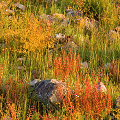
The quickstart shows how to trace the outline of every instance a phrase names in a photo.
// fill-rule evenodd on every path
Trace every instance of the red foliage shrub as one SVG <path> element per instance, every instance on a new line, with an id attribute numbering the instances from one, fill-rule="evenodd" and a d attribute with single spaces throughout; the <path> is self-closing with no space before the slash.
<path id="1" fill-rule="evenodd" d="M 24 83 L 22 79 L 20 80 L 18 80 L 16 81 L 10 78 L 6 81 L 5 86 L 6 94 L 8 102 L 10 100 L 12 100 L 13 103 L 23 100 L 24 97 L 27 93 L 27 84 Z"/>
<path id="2" fill-rule="evenodd" d="M 70 52 L 70 54 L 65 53 L 67 52 L 63 52 L 63 54 L 62 58 L 58 56 L 55 58 L 54 63 L 54 73 L 56 78 L 60 77 L 63 81 L 67 75 L 72 75 L 76 73 L 78 73 L 79 69 L 80 69 L 80 65 L 81 61 L 80 55 L 76 55 L 76 52 L 73 57 L 72 52 Z"/>
<path id="3" fill-rule="evenodd" d="M 55 58 L 54 67 L 54 73 L 56 77 L 58 77 L 62 78 L 62 80 L 68 75 L 76 75 L 77 77 L 77 81 L 75 82 L 74 91 L 74 97 L 71 97 L 71 93 L 72 93 L 70 89 L 70 82 L 69 80 L 68 87 L 68 93 L 67 97 L 63 102 L 63 108 L 64 108 L 66 112 L 69 117 L 71 116 L 72 117 L 74 112 L 74 114 L 78 111 L 81 113 L 86 115 L 86 117 L 92 117 L 92 119 L 95 119 L 99 117 L 104 117 L 105 115 L 110 113 L 111 109 L 111 101 L 112 99 L 110 94 L 108 90 L 106 93 L 105 93 L 101 91 L 98 91 L 97 86 L 98 88 L 98 83 L 100 80 L 100 72 L 98 73 L 97 78 L 98 79 L 96 82 L 95 77 L 95 72 L 94 70 L 92 76 L 91 81 L 88 73 L 86 77 L 86 78 L 81 77 L 82 79 L 81 81 L 79 75 L 77 75 L 79 70 L 80 70 L 80 66 L 81 60 L 79 55 L 74 54 L 74 57 L 71 53 L 67 55 L 64 51 L 62 58 L 61 57 L 57 57 Z M 103 114 L 104 113 L 106 114 Z"/>

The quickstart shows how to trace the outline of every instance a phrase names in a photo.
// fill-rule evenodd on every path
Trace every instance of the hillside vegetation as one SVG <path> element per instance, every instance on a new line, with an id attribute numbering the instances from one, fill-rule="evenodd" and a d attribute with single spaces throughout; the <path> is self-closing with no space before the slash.
<path id="1" fill-rule="evenodd" d="M 44 120 L 77 120 L 98 120 L 103 119 L 107 120 L 116 119 L 120 120 L 120 102 L 116 105 L 116 100 L 120 94 L 120 0 L 4 0 L 0 0 L 0 119 L 5 120 Z M 30 85 L 30 81 L 35 79 L 45 80 L 52 79 L 56 79 L 63 82 L 67 85 L 68 94 L 65 100 L 61 103 L 54 109 L 50 109 L 48 104 L 47 106 L 40 102 L 33 89 Z M 103 82 L 107 90 L 106 92 L 100 92 L 96 89 L 99 82 Z M 73 90 L 73 96 L 71 95 Z"/>

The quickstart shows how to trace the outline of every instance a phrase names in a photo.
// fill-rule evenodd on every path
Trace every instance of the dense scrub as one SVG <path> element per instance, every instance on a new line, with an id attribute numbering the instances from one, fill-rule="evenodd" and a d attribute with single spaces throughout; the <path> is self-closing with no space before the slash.
<path id="1" fill-rule="evenodd" d="M 119 8 L 120 4 L 119 0 L 54 0 L 19 0 L 19 2 L 16 0 L 5 0 L 0 2 L 0 119 L 16 119 L 20 120 L 27 119 L 89 119 L 107 119 L 120 118 L 120 113 L 119 109 L 115 107 L 115 100 L 120 94 L 120 36 L 119 38 L 120 31 L 118 26 L 120 26 L 120 12 Z M 68 95 L 65 101 L 59 105 L 55 110 L 51 110 L 39 101 L 36 95 L 33 95 L 33 89 L 28 85 L 34 78 L 43 80 L 55 78 L 66 83 L 68 87 Z M 100 81 L 104 83 L 107 89 L 107 93 L 98 92 L 97 85 Z M 72 90 L 74 94 L 71 98 L 71 90 Z M 69 12 L 73 10 L 73 14 Z M 21 5 L 16 4 L 21 2 Z"/>

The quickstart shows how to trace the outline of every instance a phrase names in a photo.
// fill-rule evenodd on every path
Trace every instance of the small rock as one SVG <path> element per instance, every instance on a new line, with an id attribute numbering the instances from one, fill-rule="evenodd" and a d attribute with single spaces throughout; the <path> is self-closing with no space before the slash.
<path id="1" fill-rule="evenodd" d="M 119 26 L 115 28 L 116 33 L 117 32 L 120 32 L 120 26 Z"/>
<path id="2" fill-rule="evenodd" d="M 65 19 L 65 16 L 62 14 L 56 13 L 54 14 L 53 15 L 53 16 L 58 18 Z"/>
<path id="3" fill-rule="evenodd" d="M 64 46 L 63 48 L 66 50 L 71 50 L 69 49 L 78 50 L 79 46 L 78 48 L 78 44 L 77 46 L 73 41 L 68 41 Z"/>
<path id="4" fill-rule="evenodd" d="M 25 10 L 25 6 L 19 3 L 16 3 L 13 5 L 23 10 Z"/>
<path id="5" fill-rule="evenodd" d="M 63 27 L 67 26 L 68 28 L 69 22 L 69 18 L 65 18 L 61 24 L 62 28 Z"/>
<path id="6" fill-rule="evenodd" d="M 106 64 L 99 67 L 101 71 L 101 75 L 102 77 L 104 73 L 105 76 L 106 72 L 109 74 L 106 74 L 110 77 L 108 78 L 113 78 L 111 80 L 115 81 L 113 82 L 118 82 L 119 84 L 120 80 L 120 66 L 119 68 L 120 64 L 120 61 L 113 61 L 110 63 L 106 63 Z"/>
<path id="7" fill-rule="evenodd" d="M 67 13 L 68 14 L 66 15 L 72 17 L 70 16 L 74 17 L 79 16 L 81 17 L 82 15 L 82 11 L 71 11 Z"/>
<path id="8" fill-rule="evenodd" d="M 41 20 L 43 20 L 43 22 L 47 23 L 48 27 L 49 25 L 50 27 L 57 18 L 53 17 L 55 16 L 45 14 L 41 14 L 39 18 Z"/>
<path id="9" fill-rule="evenodd" d="M 81 17 L 81 18 L 76 20 L 79 22 L 80 26 L 86 27 L 89 28 L 98 28 L 99 26 L 99 22 L 97 20 L 93 19 L 89 19 L 88 17 L 83 17 L 85 18 Z"/>
<path id="10" fill-rule="evenodd" d="M 4 10 L 9 13 L 14 14 L 14 11 L 9 9 Z"/>
<path id="11" fill-rule="evenodd" d="M 108 71 L 109 71 L 110 76 L 117 80 L 117 78 L 119 83 L 120 81 L 120 61 L 113 61 L 110 66 Z"/>
<path id="12" fill-rule="evenodd" d="M 88 69 L 88 62 L 83 62 L 79 65 L 81 65 L 80 68 L 83 69 Z"/>
<path id="13" fill-rule="evenodd" d="M 67 93 L 67 89 L 66 85 L 62 82 L 55 79 L 47 80 L 38 81 L 40 80 L 38 79 L 36 79 L 32 81 L 31 80 L 30 85 L 34 86 L 35 91 L 37 96 L 38 96 L 39 100 L 46 105 L 48 104 L 48 105 L 52 107 L 57 104 L 62 102 L 65 97 Z"/>
<path id="14" fill-rule="evenodd" d="M 55 48 L 57 44 L 64 44 L 66 41 L 66 36 L 64 34 L 58 33 L 59 34 L 55 34 L 53 37 L 54 41 L 54 46 Z"/>
<path id="15" fill-rule="evenodd" d="M 99 26 L 99 22 L 98 21 L 94 19 L 90 19 L 90 26 L 93 28 L 98 28 Z"/>
<path id="16" fill-rule="evenodd" d="M 105 86 L 102 82 L 99 82 L 98 85 L 97 90 L 100 92 L 105 92 L 106 94 L 107 90 Z"/>
<path id="17" fill-rule="evenodd" d="M 120 109 L 120 97 L 119 95 L 115 101 L 115 108 L 116 108 Z"/>
<path id="18" fill-rule="evenodd" d="M 17 60 L 21 61 L 25 60 L 25 58 L 17 58 Z"/>
<path id="19" fill-rule="evenodd" d="M 108 33 L 108 39 L 112 41 L 117 39 L 118 37 L 119 39 L 119 33 L 113 30 L 109 30 Z"/>
<path id="20" fill-rule="evenodd" d="M 55 33 L 55 38 L 58 39 L 65 39 L 65 35 L 60 33 L 56 34 Z"/>
<path id="21" fill-rule="evenodd" d="M 40 82 L 40 79 L 34 79 L 34 80 L 30 82 L 31 87 L 32 86 L 35 86 L 36 83 Z"/>

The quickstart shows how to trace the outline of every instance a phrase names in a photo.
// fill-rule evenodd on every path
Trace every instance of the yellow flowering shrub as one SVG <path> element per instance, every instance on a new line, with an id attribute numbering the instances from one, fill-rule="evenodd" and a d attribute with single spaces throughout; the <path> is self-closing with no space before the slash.
<path id="1" fill-rule="evenodd" d="M 24 50 L 32 51 L 35 52 L 36 50 L 40 52 L 40 51 L 53 43 L 51 39 L 51 29 L 49 25 L 48 27 L 46 23 L 46 26 L 44 22 L 43 24 L 42 21 L 38 21 L 37 18 L 32 19 L 34 20 L 28 22 L 28 24 L 24 30 L 23 29 L 22 36 L 24 37 L 21 37 L 21 42 L 25 43 L 24 44 L 23 49 L 24 47 Z"/>
<path id="2" fill-rule="evenodd" d="M 50 46 L 54 43 L 53 42 L 51 39 L 51 26 L 48 26 L 46 22 L 40 20 L 36 17 L 30 13 L 22 13 L 22 12 L 18 15 L 11 15 L 11 16 L 7 14 L 6 13 L 2 15 L 2 12 L 0 12 L 2 17 L 1 18 L 0 23 L 3 23 L 0 26 L 0 30 L 2 34 L 1 33 L 0 39 L 3 35 L 6 43 L 9 43 L 9 48 L 14 46 L 13 45 L 12 42 L 15 42 L 16 46 L 16 51 L 21 53 L 21 52 L 25 53 L 29 51 L 34 52 L 39 52 L 48 46 Z"/>

